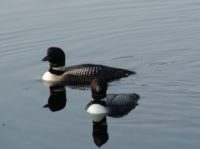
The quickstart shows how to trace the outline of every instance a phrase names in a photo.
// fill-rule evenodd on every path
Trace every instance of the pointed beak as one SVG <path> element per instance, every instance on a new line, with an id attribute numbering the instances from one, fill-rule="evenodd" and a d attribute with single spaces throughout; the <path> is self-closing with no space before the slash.
<path id="1" fill-rule="evenodd" d="M 41 60 L 44 61 L 48 61 L 48 59 L 49 61 L 48 56 L 46 56 Z"/>
<path id="2" fill-rule="evenodd" d="M 50 106 L 47 104 L 42 107 L 44 108 L 48 108 Z"/>

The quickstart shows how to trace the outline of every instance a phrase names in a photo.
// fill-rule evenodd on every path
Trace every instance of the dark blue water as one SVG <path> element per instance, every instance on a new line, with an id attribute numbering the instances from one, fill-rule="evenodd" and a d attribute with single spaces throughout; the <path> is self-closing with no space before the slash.
<path id="1" fill-rule="evenodd" d="M 139 105 L 126 116 L 119 119 L 107 117 L 109 139 L 101 148 L 121 148 L 128 149 L 132 148 L 147 149 L 164 148 L 180 149 L 187 148 L 198 149 L 200 145 L 199 141 L 200 133 L 199 125 L 200 97 L 199 61 L 200 53 L 199 47 L 200 35 L 200 2 L 196 0 L 171 0 L 167 1 L 155 0 L 151 1 L 145 0 L 78 0 L 74 1 L 70 0 L 19 0 L 14 2 L 9 0 L 0 0 L 0 68 L 1 72 L 0 103 L 0 145 L 5 149 L 18 149 L 27 148 L 31 149 L 80 148 L 97 148 L 93 141 L 92 132 L 92 121 L 84 110 L 91 97 L 90 90 L 82 91 L 66 87 L 67 99 L 67 104 L 65 108 L 57 112 L 53 112 L 43 107 L 48 101 L 50 91 L 41 81 L 42 74 L 48 69 L 48 64 L 40 61 L 46 54 L 46 49 L 51 46 L 57 46 L 64 49 L 67 57 L 66 61 L 67 65 L 71 65 L 83 63 L 95 63 L 128 69 L 136 71 L 137 75 L 122 79 L 110 84 L 108 93 L 138 93 L 141 97 Z"/>

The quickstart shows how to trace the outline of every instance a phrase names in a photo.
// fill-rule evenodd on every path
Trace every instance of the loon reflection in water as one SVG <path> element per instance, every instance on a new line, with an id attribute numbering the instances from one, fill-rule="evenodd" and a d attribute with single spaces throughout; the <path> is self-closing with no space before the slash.
<path id="1" fill-rule="evenodd" d="M 107 131 L 107 120 L 105 116 L 100 122 L 94 122 L 93 120 L 93 134 L 92 132 L 93 136 L 93 139 L 95 144 L 99 147 L 106 143 L 109 139 L 109 135 Z"/>
<path id="2" fill-rule="evenodd" d="M 107 122 L 106 117 L 108 116 L 116 118 L 122 117 L 126 115 L 138 105 L 139 95 L 135 93 L 127 94 L 107 94 L 107 82 L 103 80 L 94 79 L 91 83 L 92 101 L 91 101 L 86 105 L 85 109 L 87 112 L 91 117 L 93 121 L 93 136 L 94 142 L 97 146 L 101 146 L 107 142 L 109 137 L 107 130 Z"/>
<path id="3" fill-rule="evenodd" d="M 53 86 L 49 87 L 50 91 L 50 95 L 48 99 L 48 103 L 42 107 L 47 108 L 48 108 L 53 112 L 54 112 L 64 109 L 66 105 L 67 101 L 66 94 L 66 90 L 64 86 Z"/>
<path id="4" fill-rule="evenodd" d="M 89 114 L 94 120 L 92 121 L 93 125 L 93 139 L 95 144 L 99 147 L 105 144 L 109 139 L 109 135 L 107 129 L 108 128 L 107 121 L 107 116 L 115 118 L 120 118 L 126 115 L 138 105 L 136 101 L 135 105 L 131 107 L 133 108 L 127 108 L 127 110 L 120 110 L 116 113 L 117 109 L 120 108 L 119 106 L 115 108 L 111 106 L 110 108 L 108 104 L 107 106 L 105 101 L 101 101 L 95 102 L 96 101 L 92 101 L 87 104 L 85 109 L 87 110 L 88 108 L 89 107 L 94 104 L 98 104 L 102 106 L 106 106 L 107 110 L 108 108 L 107 113 L 108 111 L 107 115 L 103 115 L 105 116 L 100 120 L 96 121 L 99 117 L 99 115 L 97 114 L 92 115 L 92 113 L 89 113 Z M 114 111 L 116 112 L 113 112 Z"/>
<path id="5" fill-rule="evenodd" d="M 69 88 L 79 90 L 88 90 L 89 88 L 89 86 L 87 85 L 81 85 L 83 84 L 78 85 L 74 86 L 76 85 L 67 85 L 62 82 L 53 82 L 43 81 L 43 83 L 45 86 L 49 88 L 50 92 L 49 98 L 48 99 L 48 103 L 42 107 L 47 108 L 51 109 L 49 110 L 53 112 L 59 111 L 65 108 L 67 102 L 66 93 L 66 85 Z"/>
<path id="6" fill-rule="evenodd" d="M 106 115 L 108 115 L 112 117 L 121 117 L 127 114 L 133 109 L 137 106 L 138 103 L 137 103 L 140 97 L 139 95 L 135 93 L 125 94 L 107 94 L 107 91 L 108 85 L 106 81 L 98 79 L 94 79 L 91 83 L 91 88 L 92 100 L 86 107 L 87 112 L 94 114 L 99 113 L 106 113 Z M 92 107 L 96 106 L 95 107 L 95 108 Z M 101 109 L 102 111 L 99 110 Z M 99 104 L 99 108 L 98 106 Z"/>
<path id="7" fill-rule="evenodd" d="M 122 117 L 126 115 L 138 105 L 139 95 L 135 93 L 125 94 L 107 94 L 107 89 L 108 85 L 106 81 L 99 79 L 94 79 L 91 83 L 90 87 L 92 94 L 92 100 L 86 105 L 85 109 L 89 114 L 92 118 L 93 128 L 93 132 L 92 134 L 94 143 L 99 147 L 106 143 L 109 139 L 107 120 L 107 116 L 111 117 L 116 118 Z M 48 104 L 47 104 L 43 107 L 47 108 L 47 107 L 53 112 L 61 110 L 66 106 L 67 99 L 66 96 L 66 90 L 64 85 L 62 84 L 52 86 L 52 84 L 46 84 L 45 82 L 45 85 L 49 86 L 50 91 L 50 95 L 48 100 Z M 76 86 L 68 86 L 68 87 L 81 90 L 84 89 L 89 89 L 89 86 L 85 86 L 80 85 Z"/>

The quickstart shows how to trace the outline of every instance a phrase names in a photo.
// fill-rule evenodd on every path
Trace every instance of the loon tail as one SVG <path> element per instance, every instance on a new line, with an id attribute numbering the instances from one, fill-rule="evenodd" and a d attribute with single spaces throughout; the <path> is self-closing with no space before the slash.
<path id="1" fill-rule="evenodd" d="M 135 93 L 132 93 L 131 95 L 134 99 L 138 101 L 140 98 L 139 94 Z"/>
<path id="2" fill-rule="evenodd" d="M 130 70 L 124 69 L 118 69 L 115 74 L 115 75 L 117 78 L 128 77 L 128 76 L 136 74 L 136 72 Z"/>
<path id="3" fill-rule="evenodd" d="M 131 75 L 136 74 L 136 72 L 129 70 L 125 70 L 127 75 Z"/>

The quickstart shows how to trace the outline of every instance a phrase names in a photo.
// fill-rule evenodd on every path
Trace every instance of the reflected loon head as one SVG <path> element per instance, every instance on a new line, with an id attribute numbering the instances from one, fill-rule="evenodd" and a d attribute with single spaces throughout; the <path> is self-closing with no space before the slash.
<path id="1" fill-rule="evenodd" d="M 92 81 L 90 85 L 92 94 L 92 96 L 93 100 L 98 101 L 99 101 L 107 96 L 106 95 L 108 85 L 106 81 L 102 79 L 95 79 L 93 80 Z"/>
<path id="2" fill-rule="evenodd" d="M 53 112 L 59 111 L 63 109 L 64 108 L 65 108 L 67 102 L 66 93 L 65 87 L 61 85 L 62 86 L 53 86 L 49 87 L 50 91 L 50 95 L 48 99 L 48 103 L 42 107 L 47 108 L 48 108 Z"/>
<path id="3" fill-rule="evenodd" d="M 107 86 L 107 82 L 103 80 L 95 79 L 91 82 L 91 87 L 92 97 L 93 101 L 88 105 L 87 104 L 86 110 L 89 114 L 94 122 L 98 122 L 102 120 L 106 116 L 108 111 L 107 110 L 106 106 L 105 101 L 102 100 L 106 97 Z"/>
<path id="4" fill-rule="evenodd" d="M 134 93 L 115 94 L 108 94 L 106 93 L 107 89 L 107 84 L 105 81 L 97 79 L 96 79 L 91 82 L 92 100 L 93 98 L 92 102 L 88 103 L 91 105 L 96 103 L 97 104 L 105 107 L 107 111 L 107 116 L 116 117 L 121 117 L 126 115 L 139 104 L 136 102 L 138 101 L 140 97 L 138 94 Z M 91 113 L 95 113 L 95 112 L 97 108 L 94 107 L 92 112 L 92 110 L 91 109 Z"/>

